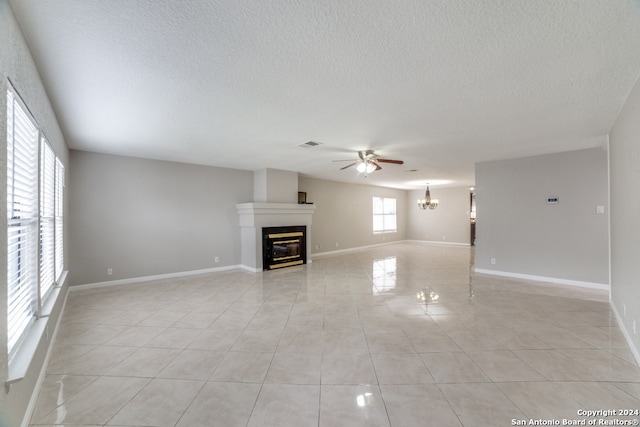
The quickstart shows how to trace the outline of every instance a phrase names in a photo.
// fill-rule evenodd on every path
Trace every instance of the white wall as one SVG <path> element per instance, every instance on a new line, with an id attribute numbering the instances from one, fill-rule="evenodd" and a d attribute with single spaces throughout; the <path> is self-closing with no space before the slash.
<path id="1" fill-rule="evenodd" d="M 476 197 L 477 209 L 476 268 L 481 269 L 602 285 L 609 285 L 608 250 L 608 185 L 607 152 L 600 148 L 515 159 L 480 163 L 476 165 Z M 559 197 L 559 204 L 547 204 L 548 197 Z M 597 205 L 604 206 L 604 214 L 596 214 Z M 495 257 L 496 263 L 491 265 L 490 259 Z"/>
<path id="2" fill-rule="evenodd" d="M 407 201 L 407 219 L 408 223 L 407 240 L 429 241 L 445 243 L 470 244 L 470 192 L 469 187 L 460 187 L 446 188 L 430 187 L 431 197 L 439 199 L 439 206 L 433 210 L 423 210 L 418 208 L 416 200 L 424 198 L 425 190 L 419 190 L 409 191 Z"/>
<path id="3" fill-rule="evenodd" d="M 240 230 L 236 204 L 251 201 L 253 194 L 253 172 L 76 151 L 71 151 L 72 173 L 68 187 L 70 196 L 70 260 L 72 267 L 69 278 L 71 285 L 86 284 L 119 279 L 126 279 L 236 265 L 240 264 Z M 107 268 L 112 268 L 113 275 L 107 275 Z M 220 262 L 213 262 L 216 256 Z"/>
<path id="4" fill-rule="evenodd" d="M 640 82 L 637 82 L 629 96 L 610 135 L 611 207 L 611 301 L 622 322 L 621 326 L 625 332 L 635 354 L 636 359 L 640 364 L 640 188 Z M 637 326 L 634 333 L 634 321 Z"/>
<path id="5" fill-rule="evenodd" d="M 316 207 L 313 217 L 312 230 L 312 254 L 316 254 L 404 240 L 406 239 L 406 191 L 402 190 L 358 184 L 351 184 L 303 177 L 299 177 L 298 185 L 299 191 L 307 192 L 307 202 L 315 203 Z M 397 233 L 372 234 L 372 200 L 374 196 L 396 198 L 398 229 Z"/>
<path id="6" fill-rule="evenodd" d="M 38 124 L 43 130 L 55 153 L 66 166 L 67 177 L 69 171 L 67 147 L 58 123 L 31 55 L 11 9 L 6 0 L 0 0 L 0 142 L 0 164 L 6 165 L 6 145 L 7 131 L 6 102 L 7 78 L 11 81 L 27 105 Z M 35 388 L 50 342 L 51 334 L 41 339 L 27 375 L 25 379 L 13 385 L 9 393 L 5 393 L 4 386 L 0 392 L 0 426 L 18 426 L 22 421 Z M 4 384 L 8 377 L 7 342 L 7 287 L 6 280 L 2 280 L 2 292 L 0 292 L 0 383 Z M 0 234 L 0 258 L 6 261 L 7 236 L 6 232 L 7 226 L 6 209 L 2 209 L 0 215 L 0 226 L 4 232 Z M 62 304 L 66 295 L 66 285 L 60 293 L 50 317 L 46 320 L 51 332 L 60 315 Z M 6 200 L 6 173 L 0 173 L 0 199 Z M 7 278 L 6 262 L 0 262 L 0 277 Z M 64 227 L 68 231 L 68 221 Z"/>

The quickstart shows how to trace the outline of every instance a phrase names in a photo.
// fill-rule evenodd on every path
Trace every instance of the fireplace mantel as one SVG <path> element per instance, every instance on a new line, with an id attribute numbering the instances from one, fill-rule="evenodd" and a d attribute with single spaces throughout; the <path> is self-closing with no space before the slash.
<path id="1" fill-rule="evenodd" d="M 312 204 L 280 203 L 251 202 L 247 203 L 236 204 L 236 208 L 240 217 L 240 226 L 255 226 L 256 222 L 260 222 L 260 226 L 291 225 L 291 223 L 273 224 L 263 224 L 263 215 L 272 216 L 280 216 L 284 221 L 289 215 L 298 216 L 309 216 L 309 225 L 311 215 L 313 214 L 316 206 Z M 272 219 L 278 221 L 275 217 Z M 305 222 L 300 224 L 307 224 Z"/>
<path id="2" fill-rule="evenodd" d="M 241 255 L 242 267 L 250 271 L 258 272 L 262 271 L 262 227 L 294 226 L 307 226 L 306 237 L 307 254 L 311 254 L 311 237 L 310 228 L 314 211 L 316 206 L 312 204 L 282 203 L 254 202 L 236 204 L 241 230 Z M 310 262 L 309 256 L 307 262 Z"/>

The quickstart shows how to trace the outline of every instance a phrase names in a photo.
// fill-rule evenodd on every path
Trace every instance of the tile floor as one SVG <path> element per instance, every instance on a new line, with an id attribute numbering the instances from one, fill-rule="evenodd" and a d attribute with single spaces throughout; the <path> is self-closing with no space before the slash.
<path id="1" fill-rule="evenodd" d="M 598 420 L 577 414 L 577 410 L 640 409 L 640 372 L 609 308 L 607 292 L 472 274 L 473 248 L 404 243 L 346 254 L 316 258 L 311 265 L 258 274 L 236 271 L 71 292 L 43 386 L 32 420 L 32 425 L 185 426 L 509 426 L 525 420 Z"/>

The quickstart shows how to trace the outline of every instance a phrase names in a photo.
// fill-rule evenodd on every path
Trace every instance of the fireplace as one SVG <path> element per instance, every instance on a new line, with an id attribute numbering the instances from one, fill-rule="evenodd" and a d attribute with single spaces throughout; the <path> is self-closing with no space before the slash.
<path id="1" fill-rule="evenodd" d="M 304 240 L 306 244 L 300 245 L 303 251 L 302 258 L 304 258 L 303 264 L 311 264 L 311 233 L 312 217 L 316 207 L 314 204 L 249 202 L 236 205 L 239 217 L 241 246 L 240 244 L 241 268 L 253 272 L 259 272 L 270 269 L 265 267 L 263 253 L 264 251 L 262 229 L 267 227 L 280 228 L 288 228 L 291 224 L 307 228 L 304 230 L 295 230 L 304 232 Z"/>
<path id="2" fill-rule="evenodd" d="M 262 228 L 263 270 L 270 270 L 298 265 L 306 264 L 306 226 L 289 226 L 285 227 L 266 227 Z"/>

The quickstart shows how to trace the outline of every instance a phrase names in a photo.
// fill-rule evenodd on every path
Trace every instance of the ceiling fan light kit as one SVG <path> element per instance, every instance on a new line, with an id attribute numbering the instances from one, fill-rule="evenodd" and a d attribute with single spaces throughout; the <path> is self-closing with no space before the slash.
<path id="1" fill-rule="evenodd" d="M 358 172 L 365 175 L 383 169 L 378 163 L 387 163 L 403 165 L 403 160 L 384 159 L 375 154 L 373 150 L 358 151 L 359 159 L 337 160 L 333 160 L 336 162 L 345 161 L 349 161 L 353 162 L 339 169 L 342 170 L 346 169 L 355 165 Z"/>
<path id="2" fill-rule="evenodd" d="M 376 165 L 372 162 L 362 162 L 357 164 L 356 170 L 360 173 L 370 173 L 375 171 L 376 169 Z"/>
<path id="3" fill-rule="evenodd" d="M 433 210 L 433 209 L 437 208 L 438 204 L 439 204 L 439 200 L 435 198 L 431 198 L 430 191 L 428 184 L 427 183 L 427 188 L 425 193 L 425 197 L 422 199 L 418 199 L 417 202 L 419 208 L 423 210 L 429 209 Z"/>

